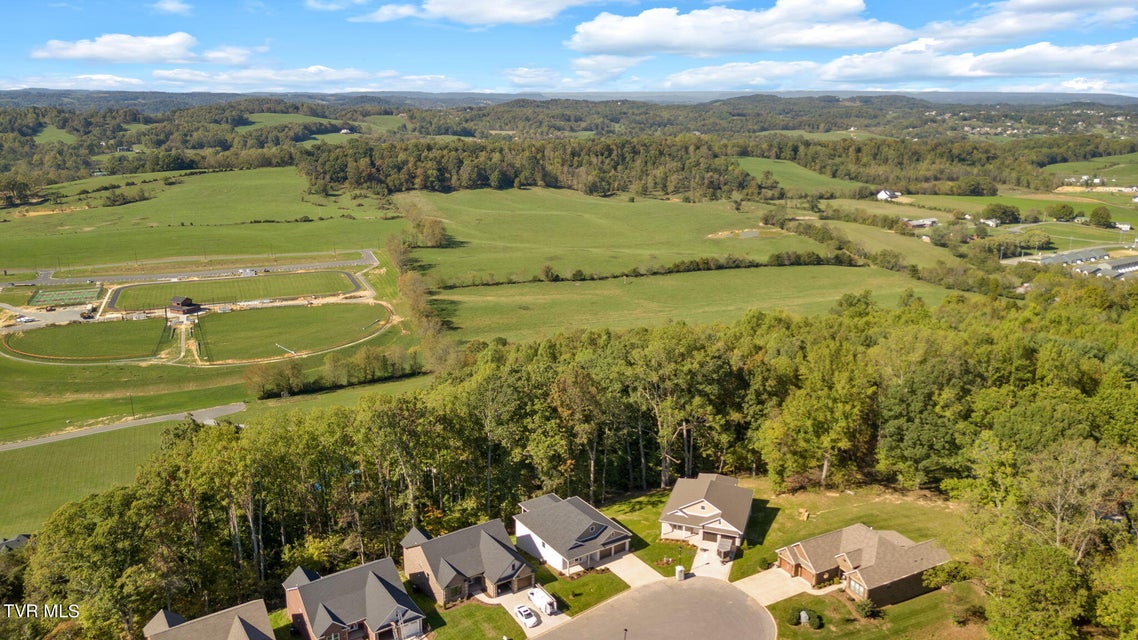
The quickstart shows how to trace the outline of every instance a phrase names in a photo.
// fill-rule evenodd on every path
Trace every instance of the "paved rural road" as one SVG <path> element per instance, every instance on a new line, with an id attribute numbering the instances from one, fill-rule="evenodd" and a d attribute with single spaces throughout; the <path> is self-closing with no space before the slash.
<path id="1" fill-rule="evenodd" d="M 268 269 L 274 272 L 283 272 L 318 269 L 342 268 L 356 266 L 374 266 L 380 264 L 371 250 L 351 251 L 362 256 L 356 260 L 286 265 L 268 265 L 200 271 L 174 273 L 112 276 L 95 276 L 91 278 L 53 278 L 54 270 L 38 270 L 35 280 L 14 281 L 15 285 L 32 286 L 63 285 L 75 285 L 96 282 L 104 283 L 158 281 L 185 278 L 232 275 L 244 268 L 260 271 Z"/>
<path id="2" fill-rule="evenodd" d="M 621 640 L 654 640 L 662 638 L 723 638 L 757 640 L 775 640 L 777 632 L 773 618 L 764 608 L 732 584 L 710 578 L 694 577 L 682 582 L 668 579 L 632 589 L 575 617 L 566 623 L 541 635 L 541 640 L 578 640 L 582 638 Z"/>
<path id="3" fill-rule="evenodd" d="M 206 423 L 213 423 L 217 418 L 240 412 L 246 408 L 246 404 L 240 402 L 232 404 L 211 408 L 132 420 L 103 426 L 81 429 L 23 441 L 5 444 L 0 444 L 0 452 L 24 448 L 106 432 L 161 422 L 183 420 L 188 416 L 199 422 Z"/>

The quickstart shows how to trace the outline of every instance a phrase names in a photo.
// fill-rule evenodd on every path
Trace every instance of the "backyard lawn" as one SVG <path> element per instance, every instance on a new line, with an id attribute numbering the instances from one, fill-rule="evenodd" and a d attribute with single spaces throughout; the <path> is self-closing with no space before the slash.
<path id="1" fill-rule="evenodd" d="M 571 579 L 557 575 L 546 565 L 530 558 L 536 569 L 536 580 L 558 601 L 560 610 L 565 614 L 576 615 L 600 603 L 629 588 L 627 584 L 610 571 L 590 572 Z"/>
<path id="2" fill-rule="evenodd" d="M 465 640 L 475 638 L 486 638 L 491 639 L 506 638 L 517 639 L 526 636 L 509 612 L 500 606 L 486 604 L 476 599 L 472 599 L 453 608 L 440 612 L 437 605 L 429 596 L 412 592 L 412 598 L 426 616 L 426 621 L 434 635 L 434 640 Z"/>
<path id="3" fill-rule="evenodd" d="M 612 504 L 601 509 L 604 514 L 614 519 L 633 533 L 632 548 L 634 554 L 653 567 L 663 575 L 669 577 L 674 576 L 674 566 L 678 564 L 690 569 L 695 553 L 695 547 L 668 541 L 659 541 L 660 529 L 659 518 L 669 495 L 668 491 L 661 490 Z"/>

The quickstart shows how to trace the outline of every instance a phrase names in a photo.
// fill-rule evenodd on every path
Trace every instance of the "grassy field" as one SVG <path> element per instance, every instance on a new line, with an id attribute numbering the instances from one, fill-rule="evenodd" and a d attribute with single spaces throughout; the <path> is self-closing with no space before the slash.
<path id="1" fill-rule="evenodd" d="M 609 571 L 593 571 L 575 576 L 572 580 L 556 575 L 548 566 L 535 561 L 536 579 L 559 603 L 559 608 L 562 613 L 574 616 L 630 588 L 625 582 Z"/>
<path id="2" fill-rule="evenodd" d="M 1138 152 L 1132 154 L 1102 157 L 1087 161 L 1056 164 L 1047 166 L 1044 170 L 1048 172 L 1064 178 L 1080 178 L 1084 175 L 1103 178 L 1111 186 L 1123 186 L 1138 185 Z"/>
<path id="3" fill-rule="evenodd" d="M 979 640 L 986 637 L 983 626 L 972 624 L 962 627 L 952 621 L 951 616 L 969 606 L 981 603 L 983 599 L 973 584 L 962 583 L 901 603 L 883 608 L 880 618 L 866 620 L 860 618 L 853 609 L 848 597 L 840 593 L 820 597 L 800 595 L 769 606 L 770 611 L 778 625 L 780 640 Z M 824 624 L 823 629 L 815 630 L 806 625 L 791 626 L 786 621 L 791 614 L 805 608 L 813 609 L 821 614 Z"/>
<path id="4" fill-rule="evenodd" d="M 776 135 L 799 136 L 813 140 L 851 140 L 877 138 L 889 138 L 889 137 L 863 130 L 849 131 L 809 132 L 802 130 L 769 130 L 769 131 L 760 132 L 764 135 Z"/>
<path id="5" fill-rule="evenodd" d="M 433 633 L 434 640 L 467 640 L 475 638 L 495 639 L 499 638 L 523 638 L 524 634 L 512 615 L 501 606 L 485 604 L 475 598 L 442 612 L 434 601 L 427 595 L 411 592 L 412 598 L 426 616 L 426 621 Z"/>
<path id="6" fill-rule="evenodd" d="M 406 122 L 406 118 L 401 118 L 396 115 L 373 115 L 364 118 L 364 122 L 371 126 L 374 130 L 383 131 L 391 131 L 397 129 Z"/>
<path id="7" fill-rule="evenodd" d="M 1018 193 L 1014 195 L 1002 195 L 985 197 L 921 195 L 913 196 L 914 203 L 921 206 L 960 211 L 965 213 L 980 214 L 989 203 L 999 203 L 1018 207 L 1022 215 L 1034 210 L 1044 215 L 1047 207 L 1058 204 L 1070 204 L 1078 214 L 1085 215 L 1098 206 L 1106 206 L 1111 214 L 1112 220 L 1138 224 L 1138 211 L 1132 207 L 1108 203 L 1078 195 L 1056 194 L 1032 194 Z"/>
<path id="8" fill-rule="evenodd" d="M 775 550 L 788 544 L 860 522 L 875 528 L 895 530 L 915 541 L 935 538 L 955 557 L 965 556 L 972 542 L 973 534 L 967 527 L 960 507 L 936 497 L 918 493 L 901 493 L 875 487 L 868 487 L 849 492 L 806 491 L 793 494 L 774 495 L 769 482 L 764 478 L 743 478 L 739 484 L 756 491 L 742 555 L 732 565 L 731 580 L 737 580 L 764 569 L 776 559 Z M 801 510 L 809 513 L 809 520 L 800 519 Z"/>
<path id="9" fill-rule="evenodd" d="M 236 131 L 249 131 L 271 126 L 276 126 L 286 124 L 317 122 L 322 123 L 333 122 L 325 118 L 296 114 L 260 113 L 253 113 L 246 116 L 253 124 L 236 127 Z"/>
<path id="10" fill-rule="evenodd" d="M 331 262 L 355 258 L 359 254 L 340 251 L 336 253 L 325 253 L 321 252 L 299 255 L 277 255 L 223 256 L 211 257 L 204 260 L 200 258 L 185 260 L 170 259 L 156 261 L 123 263 L 110 265 L 98 265 L 55 272 L 53 276 L 57 278 L 72 278 L 100 276 L 180 273 L 223 269 L 258 268 L 302 264 Z"/>
<path id="11" fill-rule="evenodd" d="M 8 349 L 29 356 L 54 359 L 85 360 L 144 358 L 152 356 L 172 345 L 173 334 L 168 330 L 163 318 L 137 321 L 86 323 L 41 328 L 29 331 L 5 335 L 3 342 Z"/>
<path id="12" fill-rule="evenodd" d="M 387 236 L 404 228 L 404 220 L 383 220 L 375 199 L 353 199 L 347 196 L 324 197 L 306 194 L 306 181 L 292 168 L 273 168 L 178 177 L 178 173 L 94 178 L 52 187 L 66 194 L 62 208 L 93 206 L 89 209 L 13 218 L 0 236 L 0 253 L 7 269 L 25 271 L 37 268 L 70 269 L 92 265 L 125 263 L 167 258 L 202 259 L 218 256 L 240 256 L 339 251 L 383 246 Z M 143 185 L 151 199 L 113 208 L 99 207 L 104 194 L 97 193 L 84 200 L 76 192 L 112 182 L 122 184 L 128 180 L 140 181 L 159 178 L 158 182 Z M 162 183 L 163 178 L 176 178 L 182 182 L 168 187 Z M 250 224 L 254 220 L 277 220 L 278 224 Z M 311 222 L 286 222 L 308 218 Z"/>
<path id="13" fill-rule="evenodd" d="M 255 422 L 271 415 L 296 411 L 306 411 L 314 409 L 343 406 L 348 407 L 355 407 L 362 397 L 374 394 L 395 395 L 428 387 L 434 379 L 430 374 L 387 382 L 382 382 L 351 387 L 339 390 L 257 401 L 249 404 L 248 408 L 232 417 L 233 421 L 245 423 Z"/>
<path id="14" fill-rule="evenodd" d="M 356 304 L 329 304 L 315 307 L 283 307 L 210 314 L 202 317 L 194 331 L 200 346 L 204 334 L 206 346 L 204 352 L 212 363 L 247 360 L 286 355 L 288 350 L 301 354 L 338 347 L 370 336 L 382 329 L 389 315 L 386 308 L 378 305 Z"/>
<path id="15" fill-rule="evenodd" d="M 893 250 L 905 256 L 906 262 L 923 267 L 934 266 L 940 261 L 950 264 L 958 263 L 959 259 L 952 254 L 948 249 L 924 242 L 918 237 L 901 235 L 885 229 L 856 223 L 828 220 L 823 223 L 839 230 L 851 240 L 861 245 L 870 251 Z"/>
<path id="16" fill-rule="evenodd" d="M 575 269 L 598 274 L 620 273 L 636 267 L 671 264 L 679 260 L 732 254 L 762 259 L 773 253 L 790 250 L 828 252 L 814 241 L 766 227 L 753 237 L 712 239 L 706 236 L 720 232 L 760 227 L 753 211 L 737 212 L 726 202 L 692 204 L 646 199 L 635 201 L 589 197 L 570 190 L 535 189 L 498 191 L 484 190 L 455 192 L 451 194 L 402 193 L 397 200 L 405 210 L 412 207 L 443 220 L 457 247 L 415 250 L 414 255 L 434 277 L 451 284 L 481 283 L 492 277 L 496 282 L 525 281 L 539 274 L 546 263 L 567 278 Z"/>
<path id="17" fill-rule="evenodd" d="M 807 267 L 774 267 L 679 274 L 588 282 L 532 283 L 445 291 L 434 301 L 440 310 L 458 329 L 459 339 L 488 339 L 499 336 L 515 340 L 527 340 L 574 328 L 601 327 L 622 328 L 662 324 L 672 319 L 701 323 L 726 322 L 739 318 L 750 309 L 774 310 L 781 309 L 800 315 L 826 313 L 844 293 L 872 290 L 875 300 L 883 306 L 893 306 L 905 290 L 911 289 L 931 305 L 939 304 L 948 291 L 894 272 L 871 268 L 811 266 Z"/>
<path id="18" fill-rule="evenodd" d="M 61 142 L 65 144 L 72 144 L 76 142 L 77 138 L 74 134 L 51 125 L 45 127 L 33 137 L 37 145 L 47 144 L 55 142 Z"/>
<path id="19" fill-rule="evenodd" d="M 955 218 L 951 213 L 924 208 L 892 201 L 841 199 L 823 201 L 821 205 L 824 209 L 837 208 L 853 211 L 861 210 L 873 214 L 881 214 L 912 219 L 935 218 L 943 224 L 951 221 Z"/>
<path id="20" fill-rule="evenodd" d="M 675 573 L 675 565 L 681 565 L 690 569 L 695 555 L 694 547 L 673 542 L 659 540 L 660 530 L 659 517 L 669 495 L 668 491 L 656 491 L 645 495 L 618 502 L 601 509 L 603 513 L 619 522 L 633 533 L 632 549 L 634 554 L 666 577 L 673 577 Z"/>
<path id="21" fill-rule="evenodd" d="M 157 423 L 14 450 L 0 452 L 0 501 L 0 537 L 17 533 L 33 533 L 54 510 L 63 504 L 112 487 L 128 483 L 133 477 L 138 466 L 159 449 L 162 433 L 171 423 Z"/>
<path id="22" fill-rule="evenodd" d="M 1119 245 L 1128 244 L 1134 241 L 1136 236 L 1135 232 L 1121 232 L 1117 230 L 1103 229 L 1075 223 L 1049 222 L 1021 227 L 1023 231 L 1034 229 L 1042 230 L 1051 236 L 1053 245 L 1057 251 L 1065 251 L 1087 247 L 1106 245 Z M 1005 226 L 990 231 L 994 234 L 1012 233 Z"/>
<path id="23" fill-rule="evenodd" d="M 778 181 L 781 186 L 789 190 L 800 190 L 806 192 L 831 191 L 842 192 L 854 190 L 865 185 L 858 182 L 832 178 L 822 175 L 789 161 L 749 157 L 742 157 L 737 159 L 741 167 L 749 173 L 757 177 L 761 176 L 765 171 L 770 171 Z"/>
<path id="24" fill-rule="evenodd" d="M 133 285 L 120 289 L 117 297 L 109 304 L 112 308 L 122 310 L 135 310 L 161 308 L 167 306 L 173 296 L 186 296 L 201 304 L 227 303 L 271 299 L 297 298 L 311 295 L 320 296 L 333 295 L 353 291 L 357 286 L 346 273 L 337 271 L 316 271 L 303 273 L 276 274 L 224 279 L 209 279 L 156 284 Z"/>

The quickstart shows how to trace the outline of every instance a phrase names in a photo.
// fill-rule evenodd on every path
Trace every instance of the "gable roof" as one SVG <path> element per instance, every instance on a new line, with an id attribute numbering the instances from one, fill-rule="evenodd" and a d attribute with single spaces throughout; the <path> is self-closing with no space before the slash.
<path id="1" fill-rule="evenodd" d="M 532 507 L 513 517 L 517 522 L 523 525 L 560 555 L 568 559 L 583 556 L 632 536 L 628 530 L 602 514 L 585 501 L 576 496 L 563 500 L 554 494 L 547 494 L 520 504 L 524 508 L 528 504 Z"/>
<path id="2" fill-rule="evenodd" d="M 328 635 L 332 629 L 344 628 L 361 621 L 373 631 L 377 631 L 394 622 L 403 622 L 425 617 L 405 591 L 394 563 L 389 557 L 294 586 L 299 595 L 313 634 L 317 637 Z"/>
<path id="3" fill-rule="evenodd" d="M 268 619 L 268 614 L 263 600 L 256 600 L 189 621 L 176 614 L 164 609 L 154 616 L 144 628 L 144 634 L 152 640 L 274 640 L 274 631 Z"/>
<path id="4" fill-rule="evenodd" d="M 419 527 L 415 526 L 404 536 L 400 543 L 401 547 L 405 549 L 414 547 L 431 539 L 430 535 Z"/>
<path id="5" fill-rule="evenodd" d="M 18 534 L 12 538 L 0 540 L 0 553 L 14 551 L 26 545 L 30 541 L 31 537 L 29 534 Z"/>
<path id="6" fill-rule="evenodd" d="M 837 568 L 839 564 L 839 558 L 844 558 L 852 568 L 850 575 L 857 574 L 867 588 L 874 588 L 947 562 L 950 558 L 949 554 L 933 540 L 916 543 L 897 532 L 890 530 L 877 530 L 860 523 L 811 538 L 776 550 L 779 555 L 786 555 L 792 560 L 808 567 L 816 574 Z"/>
<path id="7" fill-rule="evenodd" d="M 838 567 L 837 555 L 858 550 L 864 547 L 872 529 L 864 524 L 858 523 L 853 525 L 813 537 L 776 550 L 776 553 L 788 555 L 795 563 L 806 565 L 815 575 Z"/>
<path id="8" fill-rule="evenodd" d="M 320 577 L 318 573 L 303 567 L 298 566 L 286 579 L 282 585 L 284 589 L 289 590 L 319 579 Z"/>
<path id="9" fill-rule="evenodd" d="M 701 473 L 696 479 L 683 478 L 677 479 L 659 521 L 690 526 L 702 526 L 713 523 L 720 518 L 729 526 L 740 532 L 744 532 L 750 515 L 754 491 L 738 486 L 737 479 L 717 474 Z M 719 511 L 707 514 L 683 510 L 701 501 L 706 501 Z"/>
<path id="10" fill-rule="evenodd" d="M 512 578 L 529 566 L 513 546 L 502 520 L 496 519 L 462 529 L 413 545 L 421 548 L 427 563 L 438 582 L 446 587 L 457 579 L 467 580 L 482 575 L 489 581 L 496 583 Z"/>

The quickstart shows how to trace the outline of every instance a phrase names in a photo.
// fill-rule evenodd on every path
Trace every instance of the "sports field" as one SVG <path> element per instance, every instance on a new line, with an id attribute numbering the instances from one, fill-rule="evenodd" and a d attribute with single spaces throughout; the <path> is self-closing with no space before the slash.
<path id="1" fill-rule="evenodd" d="M 146 358 L 155 355 L 172 344 L 173 334 L 166 325 L 164 319 L 159 319 L 88 323 L 46 327 L 24 332 L 3 335 L 3 343 L 8 349 L 21 355 L 52 360 L 100 360 Z"/>
<path id="2" fill-rule="evenodd" d="M 443 292 L 437 301 L 440 310 L 454 321 L 461 339 L 490 339 L 499 336 L 522 341 L 577 328 L 600 327 L 621 328 L 662 324 L 672 319 L 698 323 L 728 322 L 740 317 L 752 308 L 770 311 L 781 309 L 799 315 L 827 313 L 843 294 L 871 290 L 879 305 L 892 306 L 906 289 L 911 289 L 931 305 L 940 304 L 948 291 L 893 272 L 865 267 L 795 266 L 689 273 L 589 282 L 533 283 L 462 289 Z"/>
<path id="3" fill-rule="evenodd" d="M 939 261 L 949 264 L 956 264 L 960 260 L 947 249 L 924 242 L 918 237 L 902 235 L 888 230 L 862 224 L 831 220 L 827 220 L 822 224 L 838 229 L 852 241 L 872 252 L 887 250 L 895 251 L 905 256 L 905 262 L 923 267 L 934 266 Z M 917 230 L 918 236 L 922 230 Z"/>
<path id="4" fill-rule="evenodd" d="M 439 249 L 417 249 L 413 254 L 433 276 L 446 283 L 462 285 L 489 281 L 527 281 L 540 274 L 546 264 L 567 279 L 578 268 L 586 274 L 610 274 L 703 257 L 737 255 L 761 260 L 780 251 L 812 251 L 828 255 L 828 249 L 808 239 L 768 227 L 748 237 L 708 238 L 715 233 L 759 228 L 757 208 L 736 213 L 729 202 L 689 204 L 648 199 L 629 202 L 624 198 L 601 199 L 566 190 L 531 189 L 499 191 L 462 191 L 444 195 L 420 193 L 401 194 L 397 200 L 404 210 L 414 206 L 428 215 L 440 217 L 458 246 Z"/>
<path id="5" fill-rule="evenodd" d="M 97 301 L 102 295 L 102 287 L 86 287 L 74 289 L 37 289 L 27 303 L 32 306 L 40 306 L 53 305 L 64 306 L 82 304 Z"/>
<path id="6" fill-rule="evenodd" d="M 179 296 L 191 297 L 198 304 L 208 304 L 303 297 L 311 295 L 319 296 L 339 294 L 356 290 L 358 286 L 353 276 L 344 272 L 325 271 L 290 274 L 275 274 L 238 278 L 197 280 L 172 283 L 133 285 L 117 290 L 108 302 L 108 307 L 125 311 L 161 308 L 168 305 L 172 297 Z"/>
<path id="7" fill-rule="evenodd" d="M 0 503 L 0 533 L 34 533 L 48 516 L 61 505 L 130 481 L 134 476 L 138 466 L 159 449 L 163 430 L 172 423 L 156 423 L 9 451 L 0 452 Z"/>
<path id="8" fill-rule="evenodd" d="M 738 161 L 741 167 L 749 173 L 757 177 L 761 176 L 765 171 L 770 171 L 781 186 L 789 190 L 799 190 L 805 192 L 830 191 L 841 192 L 851 191 L 867 185 L 858 182 L 827 177 L 789 161 L 749 157 L 739 157 Z"/>
<path id="9" fill-rule="evenodd" d="M 206 347 L 203 352 L 212 363 L 284 356 L 291 351 L 300 354 L 342 346 L 373 335 L 383 328 L 389 314 L 384 306 L 361 304 L 330 304 L 316 307 L 283 307 L 227 313 L 216 313 L 203 316 L 195 329 L 195 336 L 201 344 L 203 336 Z"/>

